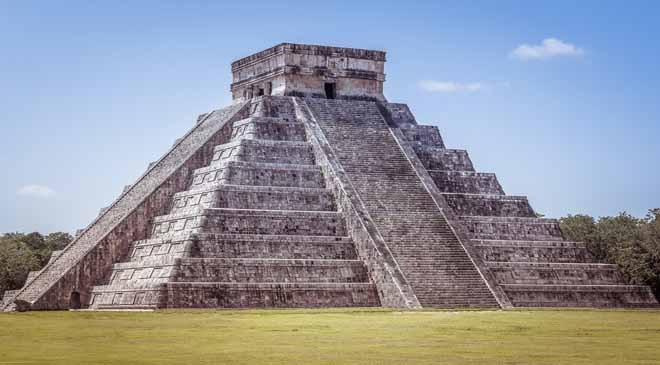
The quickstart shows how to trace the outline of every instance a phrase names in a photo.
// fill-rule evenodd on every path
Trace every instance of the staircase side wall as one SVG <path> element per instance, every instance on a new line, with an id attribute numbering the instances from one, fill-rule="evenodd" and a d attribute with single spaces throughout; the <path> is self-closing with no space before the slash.
<path id="1" fill-rule="evenodd" d="M 317 162 L 321 167 L 328 187 L 332 189 L 337 201 L 338 207 L 346 220 L 348 234 L 354 242 L 360 259 L 366 264 L 372 281 L 375 283 L 381 304 L 386 307 L 399 308 L 421 308 L 420 304 L 408 282 L 401 271 L 383 239 L 378 232 L 374 223 L 347 178 L 331 147 L 303 99 L 295 99 L 299 118 L 304 122 L 312 144 Z"/>
<path id="2" fill-rule="evenodd" d="M 25 285 L 17 295 L 15 302 L 19 310 L 29 309 L 34 310 L 68 309 L 72 292 L 78 292 L 83 308 L 89 303 L 91 287 L 106 282 L 113 264 L 127 257 L 132 241 L 146 238 L 151 228 L 151 221 L 155 216 L 164 214 L 169 210 L 174 193 L 187 189 L 194 169 L 205 166 L 212 157 L 214 147 L 227 141 L 231 134 L 231 123 L 247 116 L 248 107 L 243 102 L 208 114 L 189 132 L 180 140 L 129 189 L 124 193 L 79 236 L 63 252 L 57 259 L 47 265 L 41 274 Z"/>

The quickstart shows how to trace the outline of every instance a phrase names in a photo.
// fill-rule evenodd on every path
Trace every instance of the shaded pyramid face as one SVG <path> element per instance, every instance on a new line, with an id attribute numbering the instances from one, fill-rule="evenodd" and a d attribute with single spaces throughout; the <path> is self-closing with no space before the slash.
<path id="1" fill-rule="evenodd" d="M 303 45 L 283 44 L 234 62 L 233 105 L 207 114 L 156 163 L 62 251 L 58 251 L 42 270 L 31 273 L 23 289 L 4 293 L 3 310 L 173 308 L 239 308 L 383 306 L 399 308 L 532 307 L 653 307 L 659 304 L 648 287 L 627 285 L 614 265 L 595 263 L 582 243 L 563 241 L 557 220 L 538 218 L 525 196 L 506 196 L 494 173 L 477 173 L 466 150 L 447 149 L 437 127 L 419 125 L 406 105 L 386 102 L 382 93 L 385 53 L 377 51 Z"/>
<path id="2" fill-rule="evenodd" d="M 558 221 L 554 219 L 538 218 L 525 196 L 506 196 L 494 173 L 477 173 L 466 151 L 446 148 L 436 127 L 422 126 L 412 123 L 401 123 L 401 136 L 406 139 L 437 190 L 451 223 L 463 240 L 464 245 L 480 263 L 482 271 L 490 276 L 491 284 L 500 290 L 507 305 L 517 307 L 657 307 L 657 301 L 647 286 L 627 285 L 615 265 L 596 263 L 583 243 L 563 240 Z"/>

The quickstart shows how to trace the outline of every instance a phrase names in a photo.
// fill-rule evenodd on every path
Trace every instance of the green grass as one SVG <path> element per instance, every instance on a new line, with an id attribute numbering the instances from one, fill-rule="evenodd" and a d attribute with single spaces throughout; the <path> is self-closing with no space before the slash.
<path id="1" fill-rule="evenodd" d="M 361 310 L 266 310 L 262 311 L 173 311 L 120 313 L 114 312 L 37 312 L 0 314 L 0 364 L 28 364 L 37 363 L 60 364 L 163 364 L 276 363 L 280 364 L 343 363 L 488 364 L 660 364 L 660 311 L 601 311 L 595 310 L 535 311 L 417 311 Z"/>

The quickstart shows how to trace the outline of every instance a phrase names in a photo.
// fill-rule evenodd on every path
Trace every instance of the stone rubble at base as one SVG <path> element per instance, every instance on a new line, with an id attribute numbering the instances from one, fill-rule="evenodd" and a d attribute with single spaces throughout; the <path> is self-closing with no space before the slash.
<path id="1" fill-rule="evenodd" d="M 181 139 L 135 183 L 131 185 L 62 251 L 56 251 L 44 269 L 30 274 L 23 289 L 4 292 L 3 310 L 100 309 L 329 307 L 380 306 L 403 308 L 616 307 L 654 307 L 659 304 L 648 287 L 627 285 L 615 265 L 596 264 L 582 243 L 563 241 L 557 220 L 538 218 L 525 196 L 506 196 L 494 174 L 476 172 L 466 150 L 447 149 L 437 127 L 419 125 L 407 105 L 387 102 L 382 94 L 385 52 L 285 43 L 232 63 L 234 105 L 199 116 L 194 128 Z"/>

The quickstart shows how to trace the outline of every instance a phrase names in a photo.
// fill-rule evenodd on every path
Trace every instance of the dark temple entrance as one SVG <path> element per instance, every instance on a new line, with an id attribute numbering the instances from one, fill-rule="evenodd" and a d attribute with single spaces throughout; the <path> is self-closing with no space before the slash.
<path id="1" fill-rule="evenodd" d="M 73 291 L 70 296 L 70 300 L 69 309 L 81 309 L 81 305 L 80 294 L 81 293 Z"/>
<path id="2" fill-rule="evenodd" d="M 335 99 L 336 97 L 336 84 L 334 83 L 325 83 L 324 88 L 325 86 L 325 90 L 326 98 L 329 99 Z"/>

